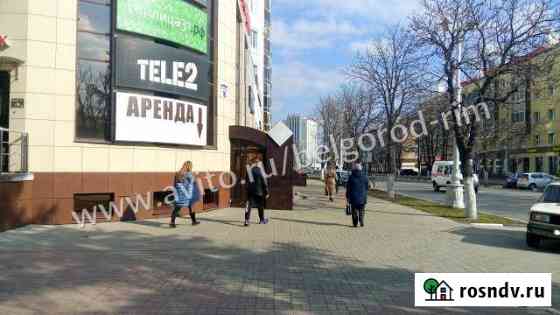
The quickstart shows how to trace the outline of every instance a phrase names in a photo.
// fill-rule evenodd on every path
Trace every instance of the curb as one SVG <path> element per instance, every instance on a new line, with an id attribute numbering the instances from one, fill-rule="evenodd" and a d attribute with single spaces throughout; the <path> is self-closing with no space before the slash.
<path id="1" fill-rule="evenodd" d="M 496 227 L 503 228 L 504 226 L 503 224 L 485 223 L 470 223 L 470 225 L 477 227 Z"/>

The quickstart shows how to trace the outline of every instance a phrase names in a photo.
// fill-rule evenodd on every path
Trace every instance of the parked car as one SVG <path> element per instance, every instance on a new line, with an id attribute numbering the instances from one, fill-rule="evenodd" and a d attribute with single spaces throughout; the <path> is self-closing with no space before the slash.
<path id="1" fill-rule="evenodd" d="M 350 172 L 343 170 L 337 170 L 337 176 L 336 178 L 338 187 L 339 186 L 345 186 L 350 176 Z"/>
<path id="2" fill-rule="evenodd" d="M 539 189 L 543 189 L 549 184 L 554 181 L 554 177 L 545 173 L 524 173 L 520 175 L 520 176 L 517 182 L 517 187 L 520 188 L 529 189 L 533 191 L 538 191 Z"/>
<path id="3" fill-rule="evenodd" d="M 503 188 L 517 188 L 517 184 L 519 177 L 523 174 L 521 173 L 515 173 L 513 174 L 512 174 L 506 178 L 504 184 L 503 183 Z"/>
<path id="4" fill-rule="evenodd" d="M 418 172 L 413 169 L 402 169 L 400 172 L 400 176 L 418 176 Z"/>
<path id="5" fill-rule="evenodd" d="M 435 192 L 439 192 L 441 187 L 445 187 L 450 184 L 452 179 L 453 161 L 436 161 L 433 165 L 432 169 L 431 178 L 433 186 Z M 475 187 L 475 192 L 478 193 L 480 184 L 478 176 L 479 175 L 473 174 L 474 185 Z M 461 173 L 459 173 L 459 177 L 462 184 L 463 182 L 463 177 Z"/>
<path id="6" fill-rule="evenodd" d="M 560 240 L 560 182 L 556 182 L 548 185 L 545 189 L 543 194 L 539 200 L 538 203 L 532 206 L 529 213 L 529 222 L 527 226 L 526 242 L 529 247 L 538 248 L 541 244 L 543 240 L 550 239 Z"/>

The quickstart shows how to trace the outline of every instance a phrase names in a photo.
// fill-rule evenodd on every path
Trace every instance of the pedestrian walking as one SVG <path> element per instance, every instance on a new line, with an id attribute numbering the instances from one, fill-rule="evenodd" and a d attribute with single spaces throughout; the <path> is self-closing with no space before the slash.
<path id="1" fill-rule="evenodd" d="M 335 169 L 336 174 L 335 181 L 335 194 L 338 195 L 339 191 L 339 187 L 341 184 L 341 172 L 340 174 L 338 164 Z"/>
<path id="2" fill-rule="evenodd" d="M 348 180 L 346 187 L 346 198 L 348 203 L 351 207 L 352 219 L 353 226 L 357 228 L 358 222 L 363 228 L 364 224 L 365 207 L 367 203 L 368 185 L 368 181 L 367 177 L 363 174 L 362 169 L 362 165 L 359 163 L 355 163 L 352 169 L 352 173 Z"/>
<path id="3" fill-rule="evenodd" d="M 334 201 L 333 196 L 335 194 L 336 190 L 336 178 L 337 174 L 336 173 L 336 169 L 331 165 L 327 166 L 327 169 L 325 175 L 325 189 L 330 201 L 332 202 Z"/>
<path id="4" fill-rule="evenodd" d="M 264 211 L 266 199 L 269 199 L 269 190 L 267 181 L 263 173 L 263 165 L 258 156 L 255 156 L 250 160 L 251 166 L 247 173 L 246 179 L 247 189 L 247 205 L 245 213 L 245 220 L 244 225 L 248 226 L 250 221 L 251 209 L 254 207 L 258 209 L 259 220 L 259 224 L 267 224 L 268 220 L 265 216 Z"/>
<path id="5" fill-rule="evenodd" d="M 171 217 L 170 228 L 176 228 L 176 219 L 180 214 L 181 209 L 188 207 L 192 225 L 198 225 L 200 222 L 196 220 L 196 215 L 192 208 L 195 203 L 199 201 L 200 197 L 199 188 L 192 172 L 192 161 L 186 161 L 181 168 L 175 175 L 174 182 L 174 198 L 173 211 Z"/>

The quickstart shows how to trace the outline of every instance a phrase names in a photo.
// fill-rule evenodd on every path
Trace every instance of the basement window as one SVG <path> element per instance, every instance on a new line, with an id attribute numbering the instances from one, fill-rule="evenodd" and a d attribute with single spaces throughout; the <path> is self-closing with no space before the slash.
<path id="1" fill-rule="evenodd" d="M 204 193 L 203 202 L 203 206 L 204 210 L 206 210 L 217 209 L 219 204 L 219 190 L 213 191 L 210 189 L 205 189 Z"/>
<path id="2" fill-rule="evenodd" d="M 111 221 L 114 214 L 110 212 L 110 206 L 114 199 L 114 194 L 110 193 L 98 193 L 94 194 L 74 194 L 74 212 L 76 212 L 81 220 L 82 212 L 85 211 L 89 214 L 92 219 L 95 214 L 96 222 Z M 106 218 L 105 214 L 101 211 L 103 207 L 108 215 Z M 87 215 L 85 220 L 88 220 Z"/>
<path id="3" fill-rule="evenodd" d="M 174 200 L 170 197 L 167 197 L 173 194 L 173 191 L 158 191 L 153 193 L 153 215 L 164 215 L 171 214 L 173 205 L 171 204 L 167 204 L 166 201 L 169 200 Z"/>

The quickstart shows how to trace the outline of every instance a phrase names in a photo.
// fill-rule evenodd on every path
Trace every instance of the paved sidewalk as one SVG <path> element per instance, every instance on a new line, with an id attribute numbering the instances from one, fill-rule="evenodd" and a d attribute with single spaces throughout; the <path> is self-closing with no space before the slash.
<path id="1" fill-rule="evenodd" d="M 268 211 L 271 221 L 269 225 L 242 226 L 243 209 L 227 209 L 201 215 L 202 224 L 193 228 L 182 220 L 177 229 L 168 229 L 166 220 L 125 223 L 100 224 L 81 230 L 76 226 L 32 226 L 0 234 L 0 314 L 336 314 L 428 314 L 437 313 L 560 314 L 560 250 L 558 246 L 542 251 L 529 250 L 524 243 L 524 230 L 515 228 L 487 229 L 463 225 L 380 200 L 371 200 L 366 214 L 366 228 L 350 228 L 350 219 L 343 214 L 344 202 L 340 196 L 334 204 L 327 201 L 318 182 L 312 181 L 308 187 L 298 189 L 296 211 Z M 553 272 L 553 309 L 416 309 L 413 305 L 413 272 Z"/>

